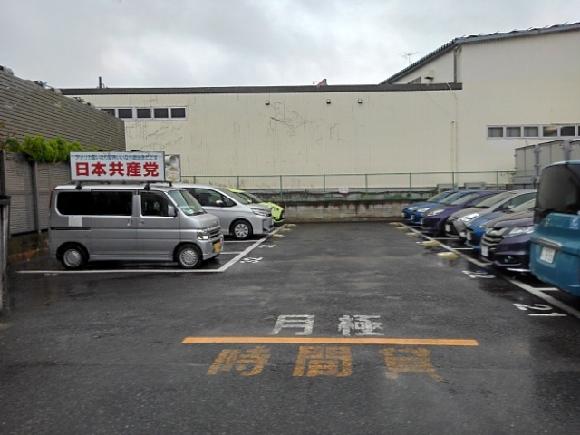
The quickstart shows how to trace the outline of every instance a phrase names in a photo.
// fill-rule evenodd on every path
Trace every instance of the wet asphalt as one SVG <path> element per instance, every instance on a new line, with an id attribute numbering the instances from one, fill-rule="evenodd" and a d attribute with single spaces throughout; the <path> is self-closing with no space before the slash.
<path id="1" fill-rule="evenodd" d="M 418 239 L 386 223 L 304 224 L 283 230 L 247 255 L 255 260 L 237 263 L 223 273 L 169 274 L 156 273 L 61 275 L 10 275 L 14 306 L 12 313 L 0 319 L 0 433 L 116 434 L 177 433 L 222 434 L 347 434 L 428 433 L 433 434 L 580 433 L 580 320 L 553 307 L 546 312 L 546 302 L 509 283 L 504 278 L 459 258 L 447 258 L 417 244 Z M 311 375 L 297 376 L 300 350 L 299 344 L 265 344 L 260 352 L 268 354 L 260 372 L 249 376 L 244 362 L 222 366 L 212 375 L 218 356 L 249 354 L 256 344 L 181 344 L 184 337 L 295 337 L 299 329 L 284 329 L 277 335 L 271 335 L 279 315 L 301 314 L 314 316 L 312 337 L 344 337 L 338 328 L 341 316 L 372 315 L 381 324 L 372 337 L 414 339 L 476 339 L 479 346 L 412 345 L 344 345 L 338 358 L 328 346 L 312 344 Z M 242 245 L 226 243 L 226 250 L 242 250 Z M 211 269 L 227 262 L 232 256 L 206 266 Z"/>

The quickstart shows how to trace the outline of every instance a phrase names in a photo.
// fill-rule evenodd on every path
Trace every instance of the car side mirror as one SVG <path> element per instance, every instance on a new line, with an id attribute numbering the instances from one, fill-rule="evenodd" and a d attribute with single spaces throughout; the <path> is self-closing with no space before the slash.
<path id="1" fill-rule="evenodd" d="M 171 217 L 177 217 L 178 213 L 177 214 L 177 210 L 174 206 L 170 205 L 168 207 L 168 216 Z"/>
<path id="2" fill-rule="evenodd" d="M 225 204 L 223 200 L 219 199 L 216 202 L 216 206 L 221 207 L 225 207 Z"/>
<path id="3" fill-rule="evenodd" d="M 230 198 L 226 198 L 225 206 L 228 207 L 234 207 L 236 204 L 236 202 Z"/>

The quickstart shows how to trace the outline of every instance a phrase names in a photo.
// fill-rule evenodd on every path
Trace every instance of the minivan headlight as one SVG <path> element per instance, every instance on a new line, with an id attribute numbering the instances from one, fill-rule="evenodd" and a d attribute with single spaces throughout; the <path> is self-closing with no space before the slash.
<path id="1" fill-rule="evenodd" d="M 252 210 L 256 215 L 264 217 L 268 217 L 269 213 L 267 210 L 254 208 Z"/>
<path id="2" fill-rule="evenodd" d="M 199 240 L 208 240 L 210 239 L 210 235 L 209 231 L 205 230 L 201 230 L 197 232 L 197 236 Z"/>
<path id="3" fill-rule="evenodd" d="M 529 226 L 525 227 L 514 227 L 503 237 L 513 237 L 528 234 L 532 234 L 534 230 L 534 226 Z"/>
<path id="4" fill-rule="evenodd" d="M 421 207 L 423 208 L 418 208 L 416 211 L 420 213 L 423 213 L 427 211 L 428 209 L 429 211 L 429 207 Z"/>

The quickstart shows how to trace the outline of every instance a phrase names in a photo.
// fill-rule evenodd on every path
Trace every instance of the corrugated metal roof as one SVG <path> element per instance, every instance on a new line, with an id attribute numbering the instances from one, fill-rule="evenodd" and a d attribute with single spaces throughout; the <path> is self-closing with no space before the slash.
<path id="1" fill-rule="evenodd" d="M 422 66 L 459 46 L 464 44 L 489 42 L 518 37 L 536 36 L 541 35 L 580 30 L 580 22 L 569 24 L 558 24 L 541 28 L 531 28 L 524 30 L 514 30 L 506 33 L 478 34 L 464 36 L 456 38 L 440 47 L 397 73 L 393 75 L 386 80 L 380 83 L 382 85 L 391 83 L 391 84 Z"/>

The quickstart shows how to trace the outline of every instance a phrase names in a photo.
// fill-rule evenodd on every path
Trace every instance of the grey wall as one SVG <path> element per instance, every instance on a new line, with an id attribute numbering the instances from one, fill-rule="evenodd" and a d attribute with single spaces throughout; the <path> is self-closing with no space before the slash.
<path id="1" fill-rule="evenodd" d="M 67 140 L 80 142 L 83 146 L 92 145 L 104 150 L 125 150 L 125 133 L 123 121 L 108 114 L 64 96 L 52 90 L 44 88 L 33 82 L 21 79 L 0 69 L 0 144 L 9 136 L 20 140 L 26 135 L 41 135 L 47 138 L 60 137 Z"/>
<path id="2" fill-rule="evenodd" d="M 26 159 L 22 154 L 0 152 L 0 191 L 5 191 L 5 194 L 11 197 L 10 210 L 10 234 L 14 235 L 43 230 L 48 227 L 49 203 L 52 189 L 56 186 L 70 182 L 70 169 L 68 163 L 60 163 L 52 164 L 42 163 L 34 164 Z"/>

